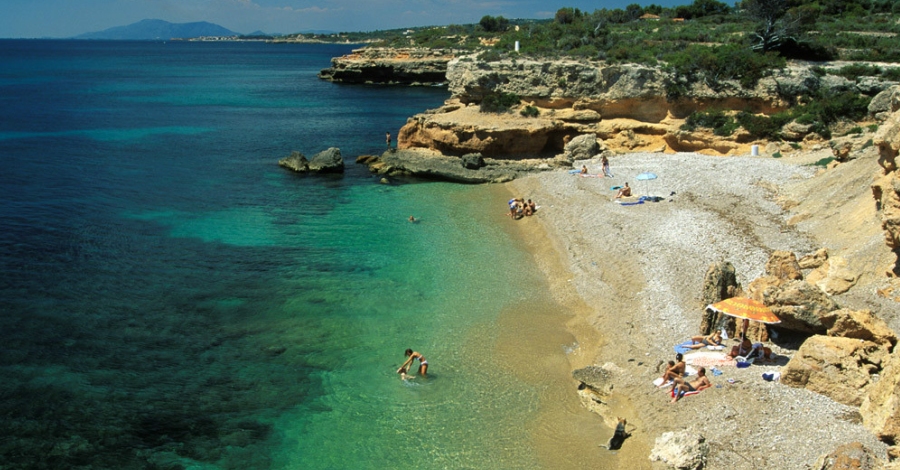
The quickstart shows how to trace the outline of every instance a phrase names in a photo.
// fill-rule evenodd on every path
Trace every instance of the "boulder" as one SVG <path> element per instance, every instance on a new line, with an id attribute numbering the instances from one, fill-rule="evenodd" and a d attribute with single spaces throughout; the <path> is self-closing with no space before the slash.
<path id="1" fill-rule="evenodd" d="M 832 452 L 819 458 L 812 467 L 812 470 L 878 470 L 883 468 L 883 462 L 874 453 L 859 442 L 853 442 L 840 446 Z"/>
<path id="2" fill-rule="evenodd" d="M 856 339 L 815 335 L 806 340 L 797 352 L 782 370 L 781 383 L 794 387 L 803 388 L 827 396 L 836 401 L 851 406 L 860 406 L 865 396 L 865 390 L 871 383 L 873 374 L 879 373 L 888 354 L 885 347 L 872 342 Z"/>
<path id="3" fill-rule="evenodd" d="M 833 154 L 836 160 L 840 162 L 845 162 L 849 160 L 851 152 L 853 148 L 852 142 L 846 141 L 841 142 L 833 141 L 830 144 Z"/>
<path id="4" fill-rule="evenodd" d="M 794 121 L 791 122 L 783 126 L 781 133 L 786 140 L 796 141 L 800 141 L 812 131 L 812 124 L 801 124 Z"/>
<path id="5" fill-rule="evenodd" d="M 666 432 L 656 439 L 649 459 L 654 462 L 663 462 L 668 468 L 682 470 L 692 470 L 704 468 L 709 454 L 709 445 L 703 435 L 689 430 L 684 430 L 675 432 Z"/>
<path id="6" fill-rule="evenodd" d="M 296 172 L 305 172 L 309 171 L 309 161 L 303 154 L 298 151 L 292 151 L 291 155 L 278 161 L 279 165 Z"/>
<path id="7" fill-rule="evenodd" d="M 830 312 L 839 308 L 838 304 L 819 288 L 801 280 L 786 281 L 779 285 L 766 288 L 762 293 L 763 301 L 782 322 L 778 324 L 778 328 L 794 331 L 815 334 L 825 334 L 828 328 L 822 321 L 822 317 Z"/>
<path id="8" fill-rule="evenodd" d="M 765 265 L 765 272 L 770 275 L 782 280 L 798 280 L 803 279 L 803 275 L 795 254 L 789 251 L 774 251 Z"/>
<path id="9" fill-rule="evenodd" d="M 480 168 L 484 166 L 485 162 L 483 156 L 479 153 L 472 153 L 461 156 L 461 160 L 462 166 L 467 169 L 475 170 Z"/>
<path id="10" fill-rule="evenodd" d="M 592 158 L 596 155 L 600 153 L 600 147 L 595 134 L 584 134 L 575 137 L 565 144 L 564 151 L 564 155 L 568 161 L 583 160 L 587 160 Z"/>
<path id="11" fill-rule="evenodd" d="M 810 254 L 804 256 L 799 259 L 798 264 L 801 269 L 814 269 L 820 267 L 828 258 L 828 253 L 826 248 L 821 248 L 814 253 Z"/>
<path id="12" fill-rule="evenodd" d="M 584 386 L 602 395 L 607 396 L 613 391 L 613 385 L 612 374 L 605 368 L 597 366 L 588 366 L 572 372 L 574 378 Z"/>
<path id="13" fill-rule="evenodd" d="M 859 277 L 859 273 L 851 270 L 846 260 L 841 257 L 834 257 L 826 260 L 824 263 L 809 274 L 806 279 L 808 283 L 815 285 L 830 295 L 838 295 L 846 292 L 855 285 Z"/>
<path id="14" fill-rule="evenodd" d="M 829 326 L 827 332 L 828 336 L 850 338 L 871 341 L 884 347 L 891 352 L 897 343 L 897 335 L 887 324 L 884 320 L 876 316 L 869 310 L 863 310 L 855 311 L 847 308 L 843 308 L 827 313 L 822 319 L 823 323 Z"/>
<path id="15" fill-rule="evenodd" d="M 702 305 L 706 306 L 739 295 L 740 285 L 737 281 L 735 267 L 729 262 L 718 262 L 710 265 L 704 278 L 701 296 Z M 708 335 L 721 324 L 730 335 L 734 335 L 736 323 L 734 318 L 711 310 L 705 310 L 702 315 L 700 326 L 701 335 Z"/>
<path id="16" fill-rule="evenodd" d="M 334 147 L 333 147 L 316 154 L 309 161 L 308 168 L 310 172 L 325 173 L 343 173 L 344 169 L 344 162 L 339 149 Z"/>
<path id="17" fill-rule="evenodd" d="M 895 349 L 893 354 L 887 358 L 879 380 L 869 387 L 860 406 L 860 413 L 863 419 L 864 426 L 878 436 L 881 440 L 893 445 L 900 443 L 900 349 Z"/>
<path id="18" fill-rule="evenodd" d="M 878 93 L 870 102 L 868 109 L 868 114 L 882 121 L 887 119 L 891 113 L 900 109 L 900 86 L 894 86 Z"/>

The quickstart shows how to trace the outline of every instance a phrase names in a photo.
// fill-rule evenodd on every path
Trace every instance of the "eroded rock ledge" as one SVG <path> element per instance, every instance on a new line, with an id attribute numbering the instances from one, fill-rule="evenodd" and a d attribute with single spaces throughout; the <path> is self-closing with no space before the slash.
<path id="1" fill-rule="evenodd" d="M 483 62 L 467 56 L 451 60 L 446 69 L 452 98 L 441 107 L 412 117 L 400 131 L 398 141 L 400 148 L 429 148 L 452 156 L 476 151 L 493 158 L 547 157 L 559 154 L 569 138 L 588 133 L 596 135 L 611 151 L 691 151 L 722 155 L 747 154 L 753 144 L 765 147 L 769 142 L 754 140 L 748 133 L 740 131 L 728 137 L 715 136 L 709 131 L 686 132 L 679 128 L 693 111 L 715 109 L 736 109 L 769 115 L 789 108 L 792 98 L 818 90 L 846 91 L 874 97 L 895 83 L 867 77 L 854 81 L 835 75 L 816 73 L 811 64 L 795 64 L 760 80 L 754 88 L 744 88 L 734 81 L 720 81 L 712 87 L 704 81 L 682 84 L 678 96 L 673 95 L 670 85 L 676 81 L 665 69 L 634 64 L 608 64 L 567 60 L 547 61 L 524 59 Z M 503 114 L 480 113 L 478 106 L 488 95 L 510 92 L 522 98 L 522 104 Z M 789 123 L 782 133 L 793 141 L 817 142 L 823 139 L 810 131 L 812 127 Z M 521 110 L 531 108 L 533 117 L 522 116 Z"/>
<path id="2" fill-rule="evenodd" d="M 447 63 L 457 55 L 451 49 L 432 49 L 410 48 L 399 49 L 389 48 L 363 48 L 353 50 L 351 54 L 332 59 L 332 66 L 319 72 L 319 78 L 335 82 L 363 84 L 361 83 L 396 85 L 418 85 L 429 86 L 446 84 Z"/>

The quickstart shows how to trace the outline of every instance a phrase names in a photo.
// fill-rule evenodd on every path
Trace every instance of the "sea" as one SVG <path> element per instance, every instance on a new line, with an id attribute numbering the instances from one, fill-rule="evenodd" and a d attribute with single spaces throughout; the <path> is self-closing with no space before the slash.
<path id="1" fill-rule="evenodd" d="M 575 389 L 549 386 L 537 365 L 551 358 L 555 368 L 564 369 L 572 338 L 545 326 L 565 323 L 550 299 L 545 278 L 510 226 L 503 188 L 407 180 L 383 184 L 354 158 L 384 151 L 386 131 L 395 135 L 410 116 L 442 104 L 450 95 L 444 87 L 386 87 L 333 84 L 316 78 L 320 69 L 357 46 L 239 42 L 0 40 L 0 437 L 0 469 L 214 469 L 553 468 L 553 449 L 572 453 L 543 434 L 557 434 L 545 411 Z M 276 161 L 296 150 L 308 156 L 332 147 L 339 148 L 347 164 L 344 175 L 299 175 L 279 167 Z M 396 372 L 408 347 L 422 353 L 429 362 L 428 376 L 402 381 Z"/>

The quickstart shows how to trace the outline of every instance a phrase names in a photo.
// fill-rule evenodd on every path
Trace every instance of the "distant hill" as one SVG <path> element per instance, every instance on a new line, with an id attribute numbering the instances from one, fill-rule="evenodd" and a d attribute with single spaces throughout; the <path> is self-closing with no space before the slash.
<path id="1" fill-rule="evenodd" d="M 204 36 L 234 36 L 239 34 L 218 25 L 206 22 L 181 23 L 177 24 L 155 19 L 147 19 L 129 25 L 110 28 L 102 31 L 86 33 L 73 38 L 76 39 L 126 40 L 153 40 L 160 39 L 167 40 L 173 38 L 194 38 Z"/>

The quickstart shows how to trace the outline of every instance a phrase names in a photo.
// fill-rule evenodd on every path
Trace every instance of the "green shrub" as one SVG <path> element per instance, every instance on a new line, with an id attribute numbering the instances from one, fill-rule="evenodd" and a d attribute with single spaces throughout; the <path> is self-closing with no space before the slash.
<path id="1" fill-rule="evenodd" d="M 772 154 L 773 159 L 774 158 L 782 158 L 782 154 L 780 152 L 776 152 Z"/>
<path id="2" fill-rule="evenodd" d="M 867 126 L 867 130 L 870 132 L 876 132 L 878 129 L 878 125 L 876 124 L 871 124 Z"/>
<path id="3" fill-rule="evenodd" d="M 827 167 L 828 164 L 835 160 L 835 158 L 833 157 L 825 157 L 809 165 L 812 166 Z"/>
<path id="4" fill-rule="evenodd" d="M 882 77 L 887 80 L 894 81 L 900 81 L 900 67 L 893 67 L 891 68 L 886 68 L 882 69 L 881 73 Z"/>
<path id="5" fill-rule="evenodd" d="M 865 149 L 874 145 L 873 140 L 874 139 L 868 139 L 863 145 L 861 148 L 861 149 Z"/>
<path id="6" fill-rule="evenodd" d="M 824 67 L 816 65 L 816 66 L 811 67 L 810 70 L 814 75 L 821 77 L 827 75 L 827 71 Z"/>
<path id="7" fill-rule="evenodd" d="M 791 118 L 789 114 L 785 113 L 778 113 L 771 116 L 757 115 L 742 110 L 736 117 L 737 122 L 755 139 L 768 139 L 777 140 L 781 138 L 781 130 L 784 125 L 790 122 Z"/>
<path id="8" fill-rule="evenodd" d="M 486 62 L 494 62 L 498 61 L 502 59 L 502 55 L 497 50 L 493 49 L 489 49 L 480 53 L 477 57 L 478 60 Z"/>
<path id="9" fill-rule="evenodd" d="M 858 135 L 863 133 L 863 129 L 858 126 L 856 126 L 847 131 L 845 135 L 849 135 L 854 134 Z"/>
<path id="10" fill-rule="evenodd" d="M 802 146 L 798 143 L 794 142 L 790 142 L 789 145 L 795 150 L 801 150 L 802 148 Z"/>
<path id="11" fill-rule="evenodd" d="M 835 74 L 851 80 L 858 80 L 859 77 L 868 76 L 876 76 L 880 74 L 881 70 L 879 67 L 865 64 L 852 64 L 843 67 L 836 71 Z"/>
<path id="12" fill-rule="evenodd" d="M 525 117 L 538 117 L 540 113 L 540 112 L 537 107 L 528 105 L 520 111 L 520 114 Z"/>
<path id="13" fill-rule="evenodd" d="M 510 93 L 492 93 L 484 97 L 484 98 L 480 104 L 480 112 L 491 112 L 496 113 L 505 112 L 520 102 L 520 98 L 518 95 Z"/>
<path id="14" fill-rule="evenodd" d="M 736 130 L 738 126 L 733 117 L 726 115 L 722 110 L 712 110 L 707 112 L 699 111 L 695 112 L 688 116 L 682 128 L 684 130 L 692 131 L 698 128 L 705 128 L 712 129 L 714 134 L 720 136 L 730 136 Z"/>

